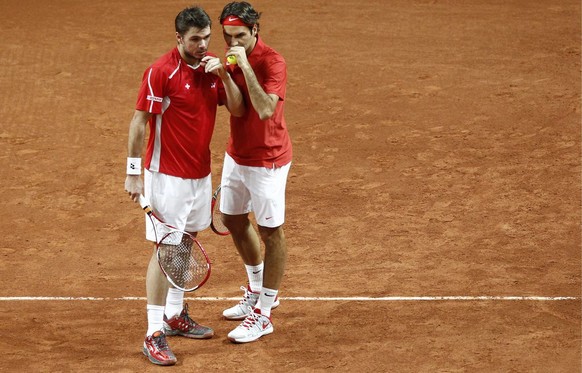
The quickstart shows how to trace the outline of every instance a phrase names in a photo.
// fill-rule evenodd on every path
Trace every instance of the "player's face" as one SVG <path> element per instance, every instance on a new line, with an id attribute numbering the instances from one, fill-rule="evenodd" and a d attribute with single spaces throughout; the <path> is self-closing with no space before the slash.
<path id="1" fill-rule="evenodd" d="M 186 32 L 183 36 L 177 33 L 178 45 L 186 59 L 195 60 L 201 60 L 206 55 L 210 40 L 211 32 L 210 27 L 200 29 L 192 27 L 188 32 Z M 187 62 L 193 62 L 192 60 Z"/>
<path id="2" fill-rule="evenodd" d="M 254 47 L 256 39 L 255 40 L 256 32 L 256 25 L 250 30 L 249 27 L 243 26 L 223 26 L 223 35 L 226 43 L 228 47 L 240 46 L 244 47 L 247 55 L 251 52 Z"/>

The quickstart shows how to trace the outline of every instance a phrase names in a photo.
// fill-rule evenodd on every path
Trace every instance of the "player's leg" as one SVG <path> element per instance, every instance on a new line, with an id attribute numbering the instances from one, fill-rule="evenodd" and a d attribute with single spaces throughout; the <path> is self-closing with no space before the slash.
<path id="1" fill-rule="evenodd" d="M 143 352 L 152 363 L 160 365 L 172 365 L 176 363 L 176 358 L 169 347 L 166 340 L 166 336 L 163 329 L 164 307 L 168 285 L 168 281 L 159 266 L 157 260 L 155 248 L 150 259 L 146 275 L 147 311 L 147 317 L 148 327 L 143 345 Z"/>
<path id="2" fill-rule="evenodd" d="M 169 283 L 160 268 L 158 263 L 155 249 L 154 249 L 148 265 L 146 276 L 146 286 L 148 318 L 148 329 L 146 335 L 150 336 L 157 331 L 163 330 L 163 324 L 164 310 Z"/>
<path id="3" fill-rule="evenodd" d="M 237 304 L 223 311 L 223 317 L 230 320 L 242 320 L 248 315 L 249 309 L 255 306 L 258 300 L 263 278 L 263 263 L 259 238 L 248 218 L 248 214 L 240 215 L 225 215 L 223 216 L 225 225 L 229 229 L 234 244 L 244 264 L 247 276 L 248 283 L 247 287 L 240 287 L 244 292 L 243 296 Z"/>
<path id="4" fill-rule="evenodd" d="M 161 206 L 159 210 L 160 217 L 169 224 L 190 233 L 193 237 L 197 237 L 197 232 L 209 228 L 211 217 L 211 208 L 212 188 L 211 175 L 198 179 L 186 179 L 165 175 L 159 185 L 163 190 L 157 202 Z M 177 335 L 189 338 L 202 339 L 211 338 L 215 332 L 210 328 L 199 324 L 190 317 L 188 304 L 184 303 L 184 291 L 170 287 L 167 293 L 164 318 L 164 330 L 167 335 Z"/>
<path id="5" fill-rule="evenodd" d="M 253 208 L 257 222 L 261 239 L 265 245 L 264 271 L 263 286 L 257 307 L 261 309 L 263 315 L 270 317 L 270 311 L 275 303 L 283 276 L 287 257 L 287 249 L 283 226 L 285 219 L 285 195 L 287 178 L 290 168 L 290 163 L 282 167 L 269 169 L 259 168 L 253 169 L 252 201 Z"/>
<path id="6" fill-rule="evenodd" d="M 247 214 L 233 215 L 224 214 L 223 219 L 225 226 L 229 229 L 234 244 L 243 261 L 246 265 L 255 266 L 259 265 L 263 262 L 260 247 L 260 243 L 259 238 L 251 223 Z"/>
<path id="7" fill-rule="evenodd" d="M 284 231 L 282 226 L 272 228 L 259 226 L 259 231 L 262 239 L 265 244 L 265 267 L 262 290 L 261 290 L 257 307 L 261 310 L 261 314 L 270 317 L 272 308 L 276 301 L 278 296 L 278 290 L 282 281 L 285 269 L 287 257 L 287 251 Z"/>
<path id="8" fill-rule="evenodd" d="M 244 182 L 246 169 L 235 162 L 229 155 L 225 154 L 221 184 L 221 194 L 220 209 L 223 214 L 223 222 L 230 232 L 234 244 L 244 264 L 247 275 L 248 285 L 240 288 L 245 292 L 238 304 L 223 311 L 223 315 L 226 319 L 235 320 L 242 320 L 249 314 L 249 307 L 254 307 L 258 299 L 259 292 L 262 287 L 263 263 L 260 247 L 260 240 L 249 219 L 249 214 L 251 207 L 250 194 Z"/>
<path id="9" fill-rule="evenodd" d="M 143 352 L 152 363 L 160 365 L 171 365 L 175 364 L 177 360 L 168 345 L 166 340 L 166 336 L 163 329 L 164 311 L 167 292 L 169 283 L 161 270 L 157 261 L 155 245 L 147 268 L 146 277 L 147 313 L 147 318 L 148 326 L 145 339 L 143 345 Z M 155 184 L 156 186 L 156 175 L 145 169 L 144 176 L 144 191 L 145 195 L 149 200 L 156 195 Z M 155 229 L 148 218 L 146 218 L 146 239 L 155 244 L 156 240 Z"/>
<path id="10" fill-rule="evenodd" d="M 290 165 L 279 168 L 269 169 L 256 167 L 249 170 L 251 174 L 247 175 L 248 185 L 252 198 L 252 206 L 259 228 L 260 237 L 265 244 L 265 255 L 263 285 L 258 301 L 255 307 L 240 325 L 228 334 L 228 339 L 239 344 L 253 341 L 265 335 L 272 333 L 274 329 L 271 319 L 271 311 L 278 303 L 278 294 L 286 263 L 287 251 L 284 233 L 282 226 L 285 219 L 285 196 L 286 180 Z"/>
<path id="11" fill-rule="evenodd" d="M 251 211 L 251 194 L 247 187 L 245 180 L 248 175 L 248 167 L 238 165 L 228 154 L 225 154 L 221 184 L 221 191 L 220 210 L 223 214 L 223 222 L 230 232 L 234 244 L 244 263 L 249 265 L 256 266 L 263 262 L 260 250 L 260 240 L 249 219 L 249 214 Z"/>

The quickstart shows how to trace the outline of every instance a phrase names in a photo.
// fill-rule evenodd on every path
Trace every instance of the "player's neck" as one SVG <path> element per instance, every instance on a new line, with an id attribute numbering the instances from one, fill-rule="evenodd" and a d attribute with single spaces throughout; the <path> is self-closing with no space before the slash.
<path id="1" fill-rule="evenodd" d="M 179 46 L 178 45 L 178 50 L 182 59 L 189 65 L 194 68 L 197 68 L 200 64 L 201 60 L 194 57 L 188 53 L 183 50 L 184 49 Z"/>
<path id="2" fill-rule="evenodd" d="M 256 46 L 258 42 L 258 34 L 257 37 L 256 35 L 252 44 L 249 49 L 249 53 L 248 51 L 247 55 L 250 55 Z"/>

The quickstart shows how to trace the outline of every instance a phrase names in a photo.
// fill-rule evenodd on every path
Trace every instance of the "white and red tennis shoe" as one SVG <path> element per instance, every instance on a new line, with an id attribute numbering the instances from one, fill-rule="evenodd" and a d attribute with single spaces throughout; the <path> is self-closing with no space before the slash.
<path id="1" fill-rule="evenodd" d="M 256 309 L 249 309 L 249 313 L 242 323 L 228 334 L 228 338 L 231 342 L 238 343 L 244 343 L 256 341 L 256 340 L 265 335 L 271 334 L 274 330 L 274 328 L 270 318 L 261 314 L 260 310 L 255 308 Z"/>
<path id="2" fill-rule="evenodd" d="M 244 293 L 243 297 L 240 302 L 236 305 L 223 311 L 223 315 L 225 319 L 232 320 L 242 320 L 246 318 L 249 314 L 249 309 L 253 309 L 256 305 L 258 301 L 260 293 L 252 291 L 249 286 L 245 287 L 241 286 L 240 288 Z M 277 295 L 271 309 L 273 309 L 279 306 L 280 302 Z"/>

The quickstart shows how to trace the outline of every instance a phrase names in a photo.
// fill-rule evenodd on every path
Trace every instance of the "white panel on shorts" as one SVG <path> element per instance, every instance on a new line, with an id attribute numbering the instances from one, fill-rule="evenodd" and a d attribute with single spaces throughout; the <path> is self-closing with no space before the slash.
<path id="1" fill-rule="evenodd" d="M 182 230 L 193 233 L 201 231 L 209 227 L 211 219 L 211 204 L 212 190 L 211 175 L 200 179 L 185 179 L 156 172 L 144 170 L 144 195 L 150 202 L 156 216 L 166 223 Z M 151 223 L 146 217 L 146 240 L 155 241 L 155 236 Z"/>
<path id="2" fill-rule="evenodd" d="M 238 165 L 229 155 L 225 154 L 221 183 L 221 194 L 220 211 L 229 215 L 239 215 L 253 212 L 258 225 L 266 227 L 277 227 L 283 224 L 285 220 L 285 194 L 287 178 L 291 163 L 277 168 L 255 167 Z"/>

